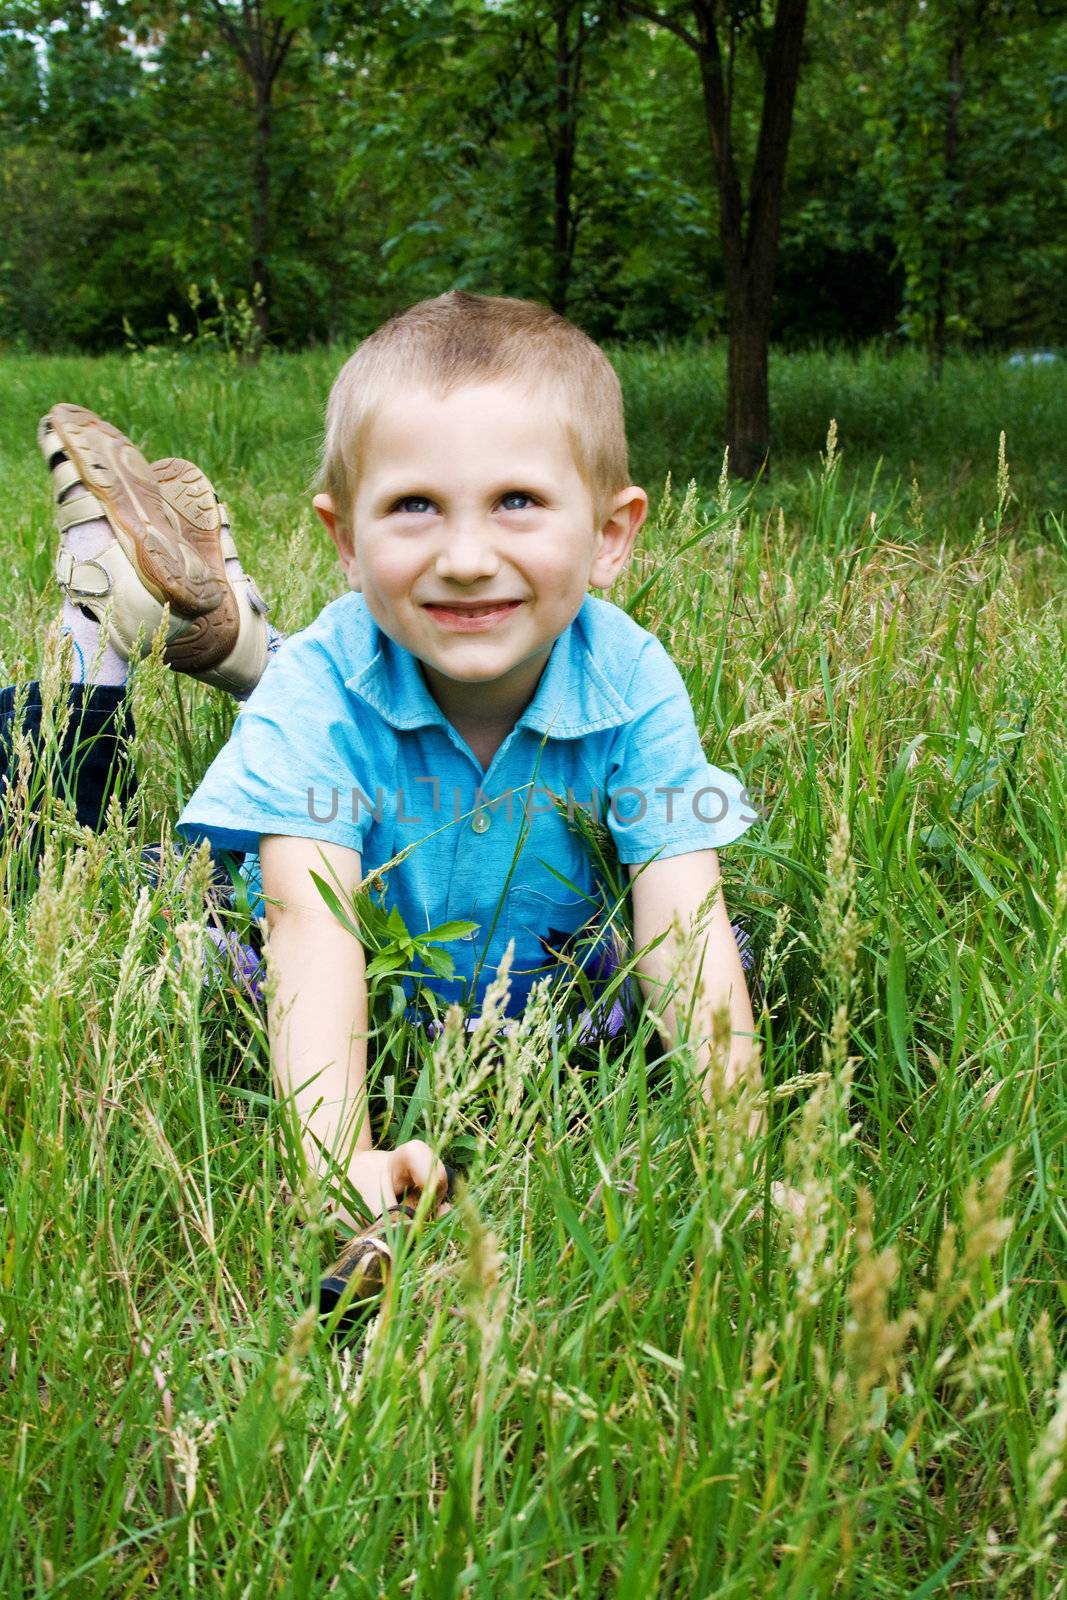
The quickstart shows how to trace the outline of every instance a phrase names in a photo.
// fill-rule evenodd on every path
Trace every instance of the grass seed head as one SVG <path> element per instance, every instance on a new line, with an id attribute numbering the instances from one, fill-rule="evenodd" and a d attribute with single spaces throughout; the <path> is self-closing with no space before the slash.
<path id="1" fill-rule="evenodd" d="M 1051 1382 L 1055 1368 L 1056 1354 L 1052 1338 L 1050 1312 L 1045 1306 L 1029 1332 L 1027 1341 L 1030 1354 L 1032 1392 L 1037 1393 L 1046 1388 Z"/>
<path id="2" fill-rule="evenodd" d="M 1011 1176 L 1012 1156 L 1010 1151 L 992 1167 L 984 1183 L 973 1180 L 966 1188 L 963 1199 L 962 1249 L 961 1272 L 969 1276 L 980 1263 L 995 1254 L 1010 1236 L 1014 1225 L 1014 1217 L 1002 1215 Z"/>
<path id="3" fill-rule="evenodd" d="M 1050 1507 L 1061 1488 L 1067 1489 L 1067 1367 L 1060 1374 L 1055 1394 L 1050 1397 L 1051 1415 L 1031 1454 L 1029 1462 L 1029 1475 L 1036 1504 L 1042 1508 Z"/>
<path id="4" fill-rule="evenodd" d="M 101 861 L 99 847 L 78 849 L 64 861 L 53 838 L 47 838 L 40 860 L 38 884 L 26 914 L 24 944 L 26 977 L 37 1005 L 49 994 L 55 1000 L 74 993 L 96 953 L 94 942 L 85 937 L 87 907 L 94 902 Z"/>
<path id="5" fill-rule="evenodd" d="M 284 1414 L 291 1406 L 301 1391 L 307 1379 L 306 1361 L 312 1347 L 318 1325 L 318 1311 L 316 1306 L 308 1306 L 301 1314 L 294 1325 L 288 1348 L 277 1362 L 271 1385 L 271 1398 L 280 1413 Z"/>
<path id="6" fill-rule="evenodd" d="M 198 1418 L 189 1414 L 183 1414 L 170 1431 L 168 1440 L 169 1450 L 175 1474 L 181 1476 L 185 1509 L 191 1511 L 195 1498 L 199 1479 L 201 1451 L 211 1444 L 218 1427 L 218 1418 Z"/>
<path id="7" fill-rule="evenodd" d="M 55 759 L 71 717 L 71 690 L 73 649 L 71 637 L 63 630 L 62 617 L 58 614 L 45 630 L 40 683 L 41 709 L 41 752 L 49 759 Z"/>
<path id="8" fill-rule="evenodd" d="M 1001 430 L 999 436 L 996 482 L 997 502 L 996 520 L 999 527 L 1008 504 L 1013 495 L 1006 449 L 1006 432 Z"/>
<path id="9" fill-rule="evenodd" d="M 507 1298 L 502 1278 L 503 1256 L 495 1233 L 485 1225 L 469 1190 L 461 1201 L 466 1239 L 466 1259 L 462 1279 L 465 1316 L 478 1331 L 482 1341 L 484 1361 L 498 1341 L 506 1312 Z"/>
<path id="10" fill-rule="evenodd" d="M 861 1186 L 857 1193 L 856 1260 L 848 1293 L 850 1315 L 844 1329 L 843 1350 L 851 1388 L 851 1410 L 853 1422 L 862 1427 L 873 1426 L 869 1403 L 872 1390 L 877 1386 L 894 1384 L 900 1357 L 917 1318 L 909 1309 L 897 1320 L 889 1316 L 889 1297 L 899 1275 L 899 1261 L 894 1248 L 875 1251 L 873 1233 L 873 1201 L 869 1189 Z"/>
<path id="11" fill-rule="evenodd" d="M 847 1061 L 841 1071 L 818 1085 L 805 1103 L 788 1138 L 785 1153 L 785 1177 L 798 1196 L 796 1211 L 789 1218 L 789 1260 L 794 1286 L 794 1309 L 803 1315 L 817 1308 L 836 1273 L 841 1241 L 841 1222 L 836 1203 L 837 1190 L 847 1181 L 849 1167 L 847 1149 L 855 1134 L 848 1120 L 852 1083 L 852 1066 Z"/>
<path id="12" fill-rule="evenodd" d="M 842 809 L 830 838 L 827 860 L 825 893 L 819 909 L 819 940 L 823 966 L 834 993 L 847 1000 L 854 981 L 860 936 L 860 929 L 855 897 L 855 867 L 850 848 L 850 829 L 847 815 Z"/>

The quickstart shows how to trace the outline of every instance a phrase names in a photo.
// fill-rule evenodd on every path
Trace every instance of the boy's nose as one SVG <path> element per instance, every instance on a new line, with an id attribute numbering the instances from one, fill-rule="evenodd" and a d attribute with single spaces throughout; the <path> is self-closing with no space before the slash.
<path id="1" fill-rule="evenodd" d="M 492 538 L 470 523 L 457 524 L 447 528 L 437 557 L 436 568 L 438 576 L 467 584 L 494 575 L 499 569 L 500 564 Z"/>

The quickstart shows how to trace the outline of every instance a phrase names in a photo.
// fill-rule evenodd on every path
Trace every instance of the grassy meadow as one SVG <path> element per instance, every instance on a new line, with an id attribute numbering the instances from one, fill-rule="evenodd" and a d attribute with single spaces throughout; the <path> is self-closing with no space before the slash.
<path id="1" fill-rule="evenodd" d="M 374 1078 L 378 1138 L 423 1135 L 467 1169 L 466 1198 L 405 1243 L 391 1287 L 342 1349 L 316 1330 L 315 1277 L 335 1250 L 327 1195 L 300 1211 L 288 1188 L 262 1018 L 235 987 L 204 986 L 199 869 L 145 888 L 138 853 L 161 836 L 230 727 L 232 704 L 148 661 L 134 673 L 140 801 L 98 837 L 82 832 L 39 774 L 48 845 L 34 874 L 21 787 L 11 798 L 0 915 L 0 1433 L 4 1465 L 0 1591 L 5 1596 L 686 1596 L 1063 1596 L 1067 1481 L 1067 607 L 1067 371 L 960 357 L 934 386 L 917 358 L 879 354 L 779 356 L 773 376 L 779 449 L 772 476 L 748 494 L 719 483 L 722 352 L 695 349 L 620 352 L 636 470 L 656 507 L 639 555 L 615 595 L 675 653 L 712 761 L 743 773 L 767 820 L 723 855 L 729 902 L 753 934 L 769 1135 L 753 1142 L 745 1103 L 697 1099 L 685 1049 L 656 1060 L 649 1018 L 621 1051 L 572 1050 L 539 1005 L 500 1054 L 450 1032 L 431 1049 L 391 1029 Z M 49 489 L 33 440 L 38 415 L 58 398 L 99 409 L 154 455 L 199 459 L 230 506 L 243 556 L 289 631 L 340 592 L 340 574 L 307 503 L 324 398 L 339 352 L 272 358 L 255 370 L 151 350 L 120 360 L 0 358 L 1 680 L 46 679 L 57 727 L 65 714 L 48 625 L 57 612 Z M 800 1191 L 800 1215 L 783 1220 L 766 1201 L 780 1177 Z"/>

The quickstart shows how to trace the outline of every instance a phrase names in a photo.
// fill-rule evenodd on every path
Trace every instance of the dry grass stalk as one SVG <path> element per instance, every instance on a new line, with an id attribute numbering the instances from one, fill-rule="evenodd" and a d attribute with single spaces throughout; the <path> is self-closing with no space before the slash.
<path id="1" fill-rule="evenodd" d="M 857 1214 L 855 1228 L 856 1260 L 847 1295 L 850 1313 L 844 1329 L 843 1344 L 845 1371 L 836 1381 L 839 1404 L 837 1426 L 867 1430 L 878 1425 L 869 1402 L 876 1386 L 894 1386 L 905 1344 L 918 1321 L 916 1312 L 906 1309 L 898 1319 L 889 1316 L 889 1298 L 899 1276 L 899 1260 L 893 1248 L 875 1252 L 873 1233 L 873 1201 L 869 1190 L 861 1185 L 857 1192 Z"/>

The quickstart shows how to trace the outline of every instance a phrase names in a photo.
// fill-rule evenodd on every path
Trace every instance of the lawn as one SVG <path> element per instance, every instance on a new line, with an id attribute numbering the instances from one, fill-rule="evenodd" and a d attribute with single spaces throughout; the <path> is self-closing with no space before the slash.
<path id="1" fill-rule="evenodd" d="M 233 704 L 148 662 L 135 673 L 140 802 L 98 837 L 81 833 L 42 775 L 48 845 L 38 873 L 17 815 L 1 847 L 0 1005 L 7 1020 L 0 1070 L 0 1425 L 5 1465 L 0 1590 L 5 1595 L 731 1596 L 1063 1595 L 1067 1451 L 1067 776 L 1066 370 L 960 357 L 934 386 L 916 358 L 872 352 L 779 357 L 773 375 L 778 449 L 772 474 L 749 494 L 720 482 L 722 353 L 621 350 L 636 473 L 656 492 L 644 546 L 615 598 L 669 646 L 687 682 L 710 760 L 742 773 L 766 821 L 723 855 L 730 906 L 748 923 L 757 957 L 768 1137 L 747 1138 L 748 1105 L 695 1097 L 687 1050 L 657 1060 L 648 1017 L 622 1050 L 571 1049 L 540 1005 L 499 1055 L 447 1033 L 432 1049 L 392 1027 L 379 1048 L 374 1089 L 379 1138 L 424 1135 L 466 1169 L 466 1197 L 404 1246 L 392 1285 L 344 1348 L 321 1336 L 313 1309 L 316 1274 L 335 1250 L 327 1195 L 291 1199 L 260 1014 L 233 986 L 204 985 L 197 870 L 145 888 L 138 852 L 160 837 L 230 727 Z M 231 506 L 241 550 L 286 630 L 304 626 L 341 585 L 307 502 L 334 351 L 271 359 L 255 370 L 151 350 L 120 360 L 0 358 L 0 482 L 9 584 L 0 605 L 0 677 L 54 679 L 51 506 L 32 432 L 50 400 L 78 400 L 119 422 L 151 456 L 182 452 L 202 462 Z M 786 1222 L 766 1201 L 778 1177 L 800 1191 L 801 1215 Z"/>

